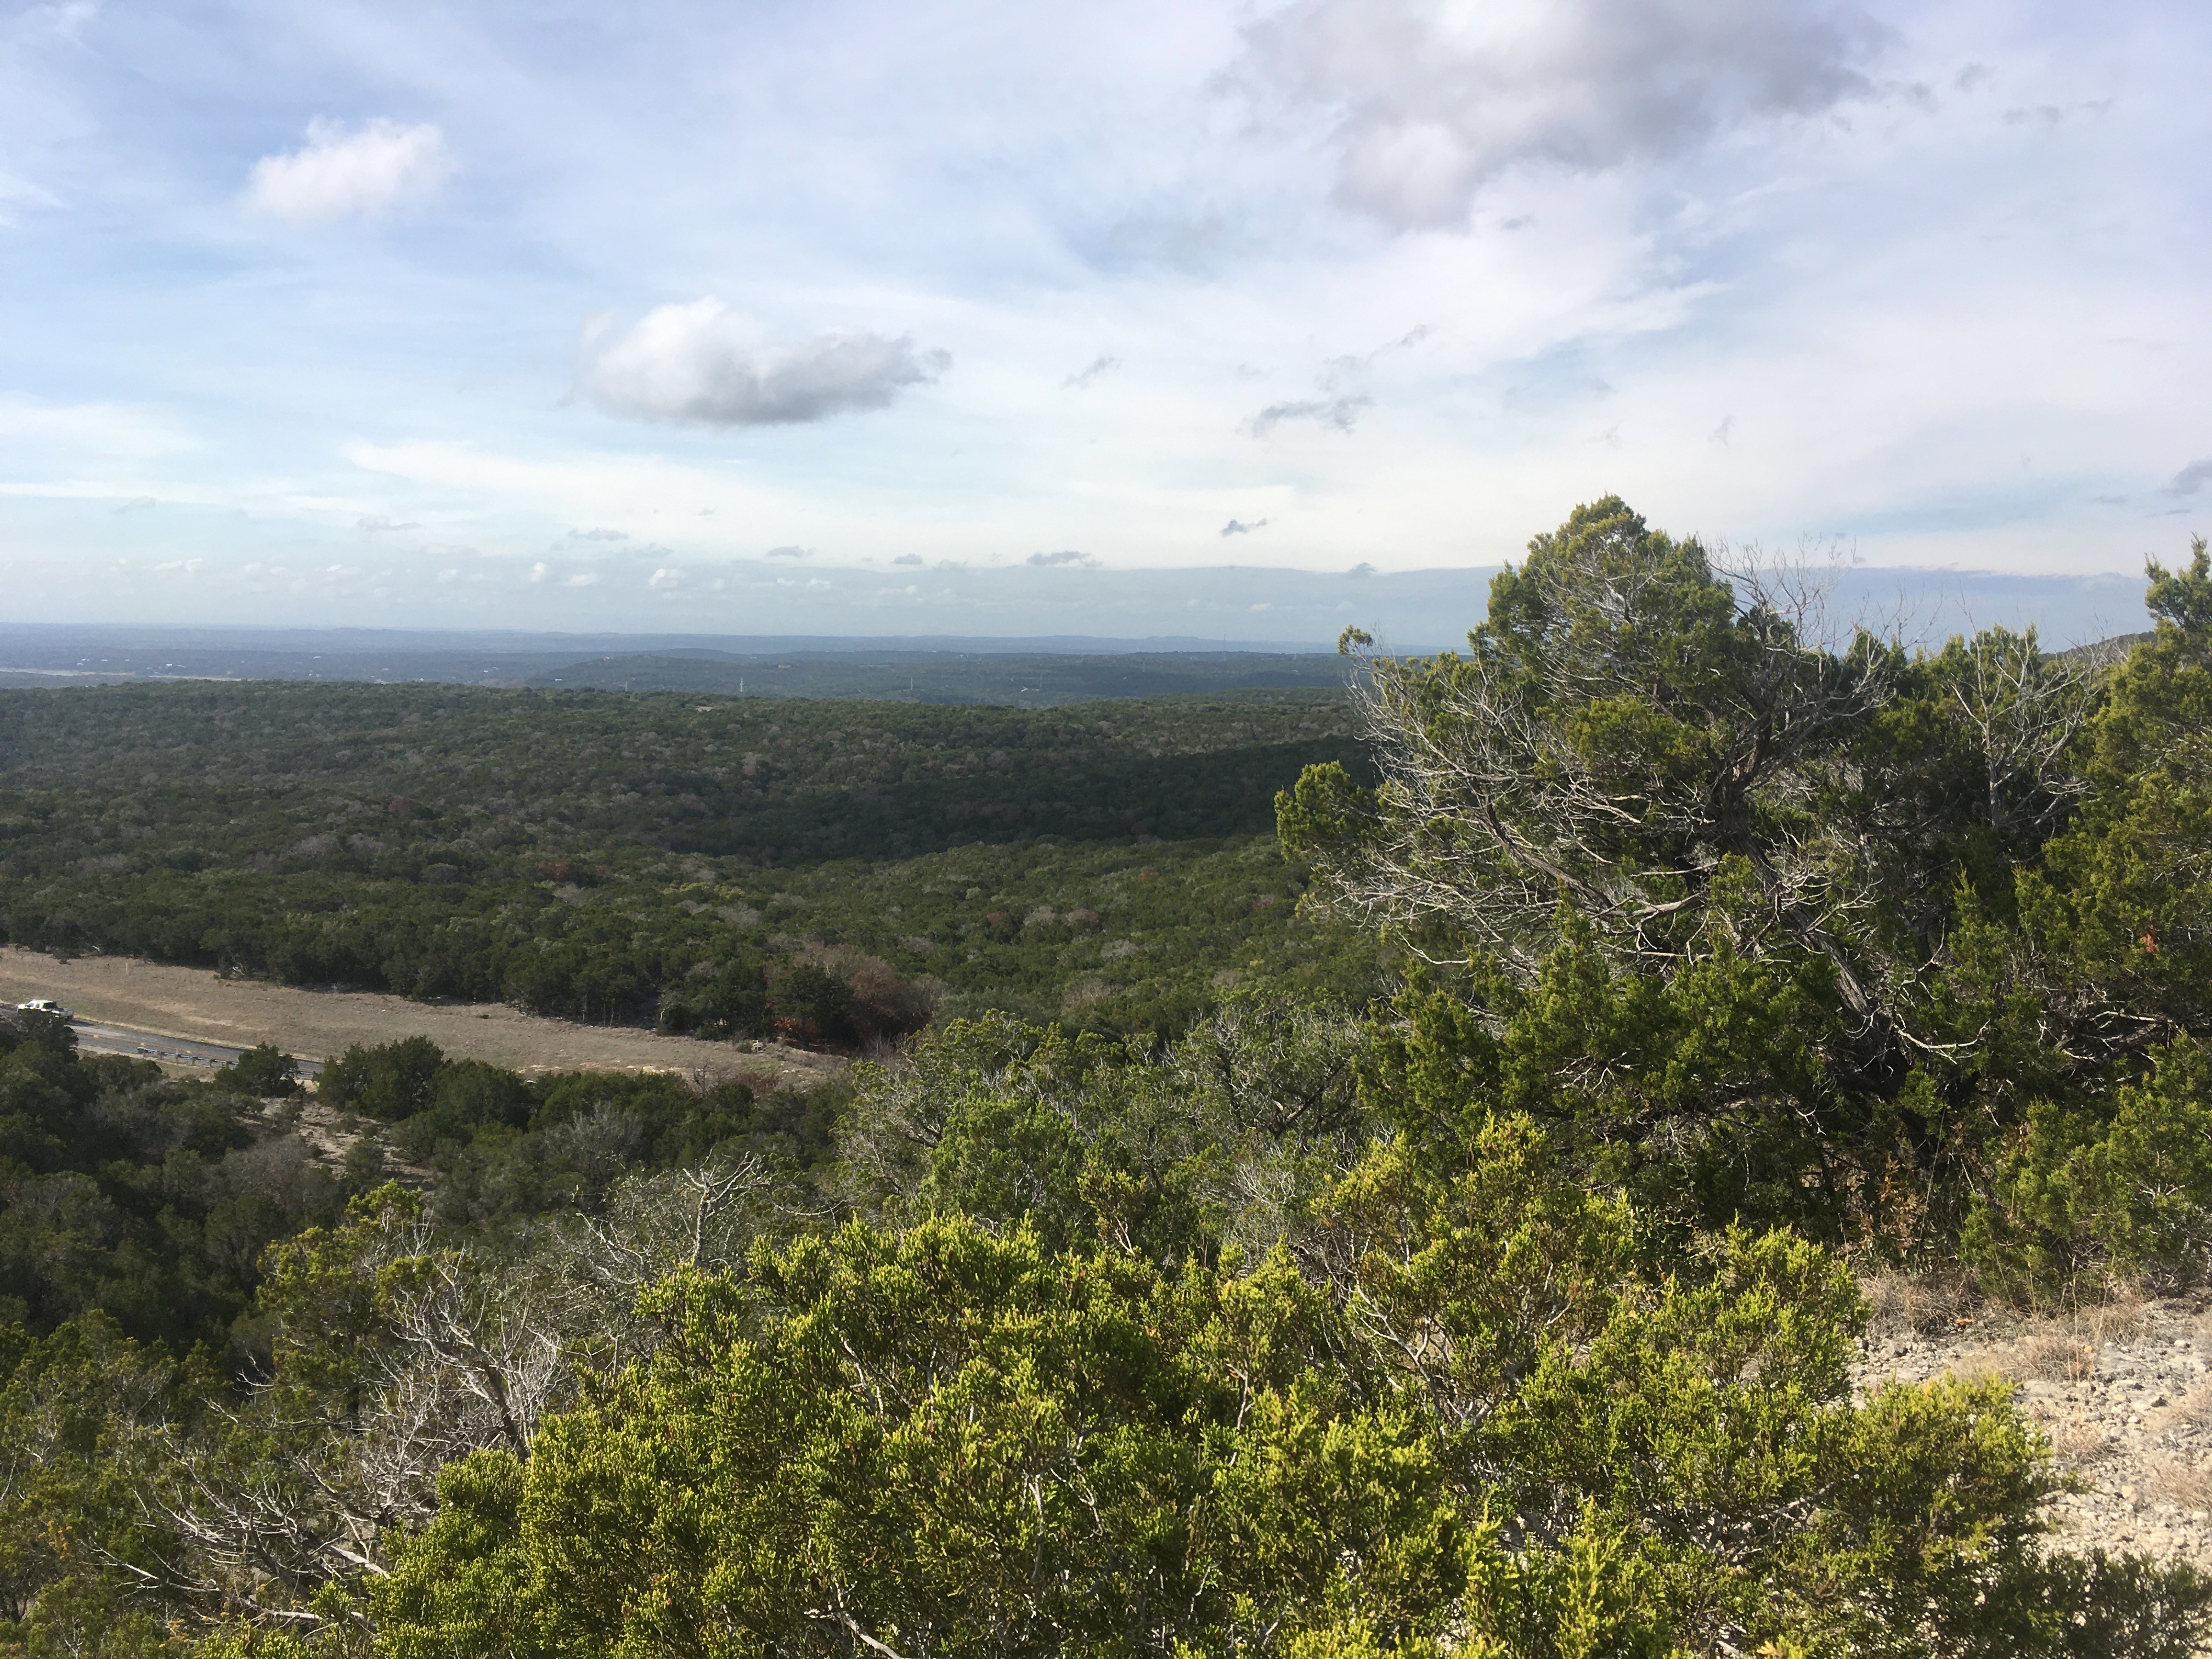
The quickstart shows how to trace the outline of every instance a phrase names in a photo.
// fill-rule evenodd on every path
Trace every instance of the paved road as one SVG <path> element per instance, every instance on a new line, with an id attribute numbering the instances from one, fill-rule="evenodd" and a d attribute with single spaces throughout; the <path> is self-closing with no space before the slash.
<path id="1" fill-rule="evenodd" d="M 243 1051 L 240 1048 L 217 1042 L 189 1039 L 88 1019 L 74 1016 L 71 1023 L 82 1052 L 125 1054 L 178 1063 L 217 1066 L 232 1063 Z M 312 1078 L 319 1073 L 322 1062 L 301 1059 L 297 1063 L 300 1075 Z"/>

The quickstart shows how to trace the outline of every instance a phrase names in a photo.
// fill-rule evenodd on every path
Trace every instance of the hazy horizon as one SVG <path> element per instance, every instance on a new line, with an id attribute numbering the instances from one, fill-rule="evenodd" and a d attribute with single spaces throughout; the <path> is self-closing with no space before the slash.
<path id="1" fill-rule="evenodd" d="M 143 615 L 26 617 L 20 603 L 0 620 L 0 641 L 38 630 L 138 633 L 150 639 L 203 635 L 356 635 L 370 637 L 567 641 L 579 650 L 639 647 L 640 641 L 683 641 L 709 648 L 902 648 L 990 651 L 1330 651 L 1345 627 L 1364 628 L 1388 650 L 1422 653 L 1457 647 L 1482 618 L 1494 569 L 1310 574 L 1256 568 L 1173 571 L 938 569 L 888 583 L 877 572 L 825 568 L 799 582 L 772 568 L 736 564 L 700 585 L 678 628 L 656 606 L 624 602 L 621 586 L 611 583 L 594 626 L 562 625 L 561 596 L 484 582 L 449 592 L 443 625 L 365 623 L 356 605 L 331 605 L 312 591 L 232 595 L 216 617 L 181 615 L 173 596 L 149 584 Z M 2055 649 L 2145 629 L 2142 575 L 2022 576 L 1991 573 L 1856 568 L 1809 572 L 1817 606 L 1812 626 L 1832 632 L 1860 624 L 1910 644 L 1930 644 L 1984 626 L 2033 629 Z M 756 626 L 765 615 L 783 625 Z"/>

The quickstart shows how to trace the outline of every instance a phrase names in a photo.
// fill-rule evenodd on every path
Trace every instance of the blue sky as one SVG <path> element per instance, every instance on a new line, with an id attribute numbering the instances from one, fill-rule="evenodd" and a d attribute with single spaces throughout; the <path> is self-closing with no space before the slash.
<path id="1" fill-rule="evenodd" d="M 2179 3 L 1828 6 L 1779 0 L 1293 0 L 1293 3 L 951 3 L 164 5 L 0 9 L 0 575 L 9 618 L 775 631 L 786 592 L 859 632 L 975 631 L 953 613 L 901 618 L 902 594 L 1016 569 L 1027 595 L 1052 571 L 1447 569 L 1496 565 L 1579 501 L 1616 489 L 1663 526 L 1778 555 L 2041 575 L 2132 573 L 2212 519 L 2205 77 L 2212 10 Z M 1180 576 L 1111 631 L 1189 633 Z M 1096 632 L 1073 583 L 1062 617 L 1023 612 L 1021 631 Z"/>

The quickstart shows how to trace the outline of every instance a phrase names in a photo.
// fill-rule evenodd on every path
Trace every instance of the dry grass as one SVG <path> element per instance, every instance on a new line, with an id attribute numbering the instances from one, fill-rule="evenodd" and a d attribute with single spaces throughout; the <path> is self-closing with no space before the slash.
<path id="1" fill-rule="evenodd" d="M 2130 1341 L 2142 1334 L 2148 1322 L 2148 1303 L 2139 1290 L 2127 1286 L 2115 1287 L 2106 1300 L 2084 1307 L 2074 1316 L 2074 1322 L 2082 1329 L 2085 1340 L 2100 1348 L 2110 1343 Z"/>
<path id="2" fill-rule="evenodd" d="M 2071 1320 L 2056 1322 L 2030 1333 L 2013 1344 L 2007 1369 L 2012 1375 L 2027 1380 L 2081 1382 L 2095 1373 L 2098 1344 L 2084 1336 Z"/>
<path id="3" fill-rule="evenodd" d="M 1974 1316 L 1981 1304 L 1966 1278 L 1957 1273 L 1911 1274 L 1887 1267 L 1876 1269 L 1861 1281 L 1871 1313 L 1870 1330 L 1876 1335 L 1927 1334 L 1954 1328 Z"/>
<path id="4" fill-rule="evenodd" d="M 2090 1466 L 2111 1454 L 2115 1449 L 2112 1440 L 2102 1427 L 2079 1414 L 2049 1424 L 2048 1430 L 2053 1456 L 2062 1469 L 2076 1470 Z"/>
<path id="5" fill-rule="evenodd" d="M 2212 1468 L 2177 1457 L 2164 1457 L 2150 1463 L 2144 1487 L 2149 1497 L 2188 1510 L 2212 1510 Z"/>
<path id="6" fill-rule="evenodd" d="M 2168 1431 L 2179 1428 L 2201 1425 L 2212 1417 L 2212 1382 L 2203 1382 L 2184 1392 L 2167 1407 L 2158 1410 L 2150 1419 L 2160 1431 Z"/>

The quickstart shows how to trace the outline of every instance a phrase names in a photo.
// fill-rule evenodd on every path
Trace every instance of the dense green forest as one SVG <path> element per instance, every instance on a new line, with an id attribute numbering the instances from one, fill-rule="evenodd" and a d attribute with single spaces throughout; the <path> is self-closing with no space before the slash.
<path id="1" fill-rule="evenodd" d="M 785 697 L 854 697 L 943 704 L 997 703 L 1036 709 L 1103 699 L 1212 694 L 1255 688 L 1334 690 L 1345 684 L 1343 664 L 1325 655 L 1243 651 L 1062 654 L 892 651 L 801 652 L 748 656 L 709 650 L 609 654 L 566 662 L 529 664 L 516 678 L 532 686 L 727 693 Z"/>
<path id="2" fill-rule="evenodd" d="M 2203 1281 L 2212 1243 L 2212 556 L 2150 577 L 2155 634 L 2123 655 L 2056 658 L 1998 630 L 1922 654 L 1866 635 L 1824 640 L 1784 585 L 1729 580 L 1610 498 L 1582 508 L 1500 579 L 1465 654 L 1365 665 L 1362 756 L 1306 755 L 1278 779 L 1282 892 L 1376 942 L 1387 981 L 1251 972 L 1158 1029 L 945 1016 L 806 1096 L 744 1079 L 517 1078 L 410 1041 L 337 1056 L 320 1088 L 360 1136 L 341 1164 L 273 1191 L 290 1104 L 282 1056 L 261 1053 L 204 1085 L 75 1054 L 58 1020 L 0 1019 L 9 1262 L 28 1286 L 0 1357 L 0 1652 L 222 1655 L 1180 1656 L 2173 1656 L 2212 1638 L 2212 1583 L 2187 1566 L 2050 1547 L 2051 1452 L 1993 1379 L 1852 1386 L 1868 1266 L 1972 1276 L 1984 1296 L 2034 1304 Z M 665 847 L 628 823 L 635 859 L 739 856 Z"/>
<path id="3" fill-rule="evenodd" d="M 928 1017 L 996 1007 L 1109 1030 L 1170 1030 L 1194 1018 L 1224 983 L 1255 966 L 1343 990 L 1368 981 L 1376 953 L 1364 933 L 1297 917 L 1300 883 L 1272 844 L 1272 795 L 1302 765 L 1327 758 L 1364 766 L 1341 693 L 1292 692 L 1101 703 L 1054 711 L 289 683 L 129 686 L 0 693 L 0 939 L 39 949 L 117 953 L 410 995 L 511 1001 L 531 1011 L 719 1036 L 786 1035 L 852 1044 L 912 1029 Z"/>

